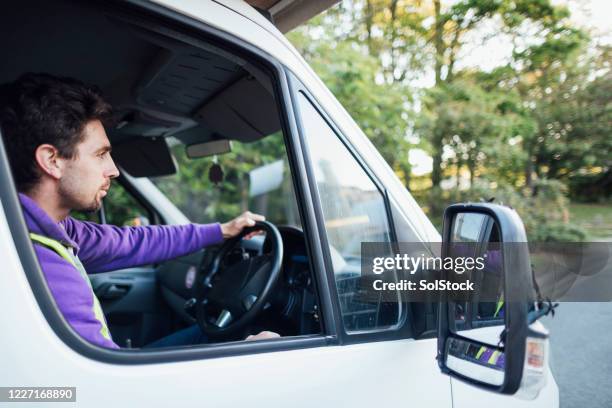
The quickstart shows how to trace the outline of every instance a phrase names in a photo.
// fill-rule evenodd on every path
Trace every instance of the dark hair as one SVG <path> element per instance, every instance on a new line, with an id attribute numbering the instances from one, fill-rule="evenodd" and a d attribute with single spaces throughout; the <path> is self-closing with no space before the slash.
<path id="1" fill-rule="evenodd" d="M 83 129 L 88 122 L 96 119 L 108 124 L 111 119 L 112 111 L 110 104 L 105 101 L 97 87 L 84 84 L 76 79 L 61 77 L 38 73 L 26 73 L 13 82 L 0 85 L 0 125 L 14 178 L 19 191 L 27 191 L 33 187 L 41 177 L 35 161 L 35 150 L 42 144 L 50 144 L 57 148 L 63 158 L 74 158 L 77 144 L 83 140 Z"/>

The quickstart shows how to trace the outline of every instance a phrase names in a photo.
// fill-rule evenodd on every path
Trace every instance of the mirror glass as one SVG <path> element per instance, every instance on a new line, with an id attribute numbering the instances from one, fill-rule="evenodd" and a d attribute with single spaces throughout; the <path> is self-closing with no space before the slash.
<path id="1" fill-rule="evenodd" d="M 479 381 L 489 384 L 498 386 L 502 384 L 504 380 L 505 360 L 505 355 L 500 349 L 468 340 L 453 337 L 449 337 L 446 343 L 447 367 L 458 373 Z"/>
<path id="2" fill-rule="evenodd" d="M 498 227 L 492 217 L 486 214 L 478 213 L 458 213 L 453 221 L 448 255 L 454 260 L 454 278 L 471 281 L 474 289 L 451 298 L 455 320 L 454 331 L 470 331 L 475 329 L 494 326 L 500 326 L 500 333 L 504 325 L 503 288 L 504 290 L 502 255 Z M 499 341 L 495 338 L 494 345 Z M 479 335 L 477 340 L 481 340 Z M 465 335 L 470 333 L 461 333 Z"/>
<path id="3" fill-rule="evenodd" d="M 458 213 L 454 220 L 451 238 L 451 242 L 456 243 L 476 243 L 480 241 L 482 236 L 486 233 L 486 224 L 493 221 L 492 217 L 486 214 L 478 213 Z"/>
<path id="4" fill-rule="evenodd" d="M 466 212 L 456 214 L 451 225 L 449 251 L 448 256 L 453 257 L 455 272 L 452 276 L 456 279 L 468 280 L 473 284 L 474 290 L 457 294 L 449 294 L 449 318 L 455 317 L 450 323 L 451 332 L 458 334 L 461 338 L 450 336 L 447 341 L 447 366 L 460 374 L 464 372 L 466 376 L 494 385 L 502 385 L 504 376 L 504 354 L 501 348 L 501 336 L 505 328 L 504 291 L 504 276 L 499 229 L 493 217 L 483 213 Z"/>
<path id="5" fill-rule="evenodd" d="M 223 154 L 226 153 L 231 152 L 231 142 L 228 140 L 217 140 L 213 141 L 205 142 L 190 145 L 186 147 L 186 156 L 191 159 L 210 156 Z"/>

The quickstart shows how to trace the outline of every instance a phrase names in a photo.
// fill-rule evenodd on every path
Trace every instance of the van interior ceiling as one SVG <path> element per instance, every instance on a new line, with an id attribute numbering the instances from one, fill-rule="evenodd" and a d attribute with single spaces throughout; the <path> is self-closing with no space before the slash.
<path id="1" fill-rule="evenodd" d="M 278 131 L 281 127 L 270 76 L 257 64 L 229 53 L 214 45 L 158 25 L 139 16 L 117 11 L 95 2 L 25 0 L 3 7 L 0 23 L 0 39 L 5 58 L 0 67 L 0 83 L 11 82 L 25 72 L 45 72 L 54 75 L 72 77 L 99 87 L 113 106 L 117 117 L 117 124 L 107 131 L 114 146 L 114 155 L 119 164 L 133 176 L 155 176 L 174 173 L 176 169 L 166 142 L 172 136 L 185 145 L 223 139 L 251 142 Z"/>

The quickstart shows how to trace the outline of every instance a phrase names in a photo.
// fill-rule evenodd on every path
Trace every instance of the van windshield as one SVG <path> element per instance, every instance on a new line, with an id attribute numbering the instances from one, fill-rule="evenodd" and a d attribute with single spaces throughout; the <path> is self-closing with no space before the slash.
<path id="1" fill-rule="evenodd" d="M 289 225 L 301 228 L 295 195 L 282 134 L 278 132 L 253 142 L 247 143 L 232 141 L 232 151 L 221 155 L 191 159 L 186 155 L 186 146 L 177 140 L 170 141 L 173 145 L 171 149 L 179 170 L 174 175 L 150 178 L 152 182 L 194 223 L 224 222 L 247 210 L 264 215 L 268 221 L 278 225 Z M 212 181 L 210 175 L 214 166 L 219 166 L 223 174 L 223 179 L 219 182 Z"/>

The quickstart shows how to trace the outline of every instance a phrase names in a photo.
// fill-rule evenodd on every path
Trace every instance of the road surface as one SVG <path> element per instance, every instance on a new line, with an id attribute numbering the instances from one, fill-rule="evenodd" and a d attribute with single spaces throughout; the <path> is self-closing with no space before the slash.
<path id="1" fill-rule="evenodd" d="M 551 339 L 551 367 L 559 388 L 561 408 L 612 408 L 612 303 L 563 303 L 557 308 L 557 312 L 554 318 L 547 316 L 541 320 L 550 331 Z"/>

